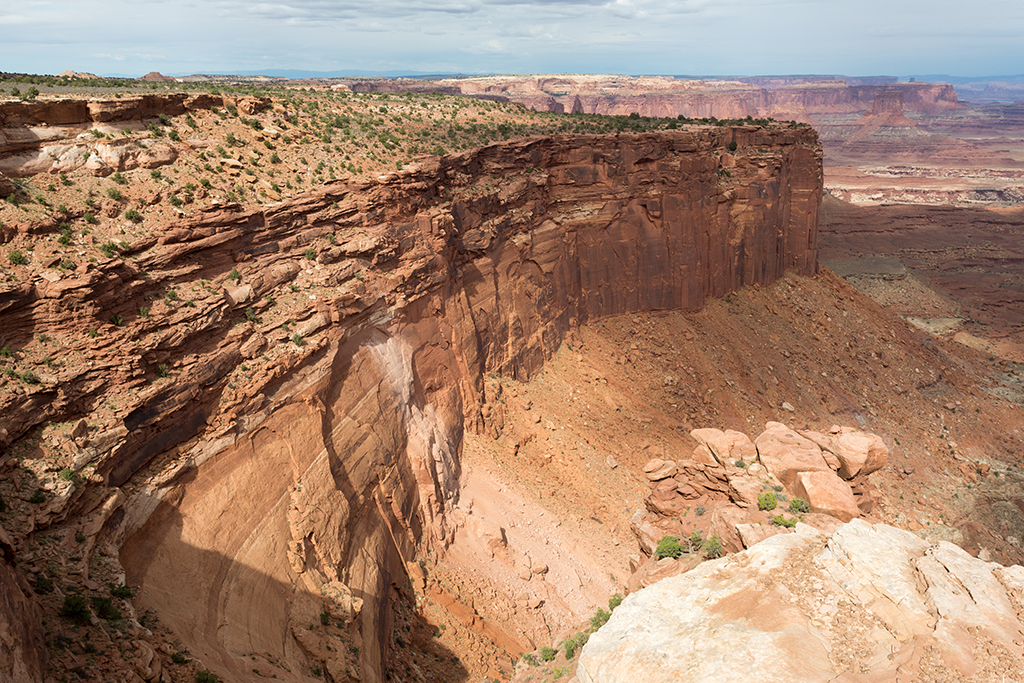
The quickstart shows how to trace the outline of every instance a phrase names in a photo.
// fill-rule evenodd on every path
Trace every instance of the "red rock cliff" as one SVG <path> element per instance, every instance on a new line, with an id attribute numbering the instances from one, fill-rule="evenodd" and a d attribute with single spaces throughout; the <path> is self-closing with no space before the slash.
<path id="1" fill-rule="evenodd" d="M 538 370 L 574 325 L 601 317 L 644 310 L 690 309 L 746 285 L 771 283 L 789 269 L 808 275 L 817 269 L 817 219 L 822 189 L 822 150 L 811 128 L 702 127 L 654 134 L 547 138 L 505 143 L 427 163 L 366 186 L 338 182 L 256 214 L 212 213 L 167 229 L 160 238 L 131 246 L 135 260 L 112 259 L 57 282 L 40 281 L 0 295 L 0 345 L 15 345 L 45 326 L 52 334 L 99 326 L 102 335 L 79 343 L 86 362 L 68 364 L 40 385 L 0 398 L 0 447 L 44 420 L 87 412 L 99 400 L 116 395 L 118 412 L 107 424 L 95 424 L 75 466 L 91 463 L 110 485 L 130 491 L 111 524 L 130 582 L 142 584 L 141 607 L 153 607 L 198 657 L 228 680 L 245 680 L 248 653 L 301 663 L 329 652 L 311 641 L 306 626 L 317 621 L 328 586 L 344 583 L 363 604 L 357 617 L 362 681 L 379 680 L 389 626 L 386 600 L 420 544 L 442 551 L 451 536 L 444 515 L 457 497 L 462 430 L 500 430 L 501 408 L 483 391 L 485 371 L 526 378 Z M 257 314 L 269 294 L 290 283 L 310 289 L 310 304 L 289 327 L 260 326 Z M 162 299 L 162 291 L 198 281 L 222 282 L 188 308 Z M 335 652 L 323 662 L 336 681 L 348 674 L 348 652 Z M 311 263 L 304 249 L 329 237 L 331 245 Z M 172 369 L 171 379 L 153 381 L 159 364 Z M 106 323 L 114 313 L 126 319 L 120 328 Z M 241 282 L 224 278 L 234 267 Z"/>

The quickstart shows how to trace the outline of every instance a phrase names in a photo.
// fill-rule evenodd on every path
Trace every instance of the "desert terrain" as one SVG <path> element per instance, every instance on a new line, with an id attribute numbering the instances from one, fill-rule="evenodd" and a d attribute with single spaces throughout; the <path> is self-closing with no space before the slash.
<path id="1" fill-rule="evenodd" d="M 582 654 L 571 644 L 603 632 L 602 612 L 717 555 L 747 559 L 766 535 L 792 549 L 784 586 L 797 597 L 828 582 L 800 561 L 799 537 L 818 548 L 850 518 L 904 529 L 908 558 L 955 547 L 985 568 L 1024 562 L 1022 318 L 1015 144 L 999 142 L 1008 108 L 966 108 L 947 87 L 736 82 L 679 89 L 653 78 L 644 92 L 588 101 L 608 81 L 551 77 L 523 86 L 498 79 L 441 84 L 459 92 L 376 92 L 380 86 L 179 86 L 152 79 L 137 92 L 48 95 L 0 103 L 0 273 L 0 401 L 4 654 L 14 680 L 491 681 L 599 680 L 598 642 Z M 1021 617 L 1016 575 L 994 571 L 1009 608 L 941 631 L 920 616 L 843 606 L 830 624 L 857 625 L 818 664 L 832 672 L 876 665 L 870 647 L 906 646 L 891 671 L 940 682 L 946 661 L 984 681 L 1014 671 L 1017 646 L 998 629 Z M 767 456 L 772 434 L 821 458 L 846 507 L 805 488 Z M 870 435 L 873 464 L 858 475 L 831 455 L 843 433 Z M 694 538 L 702 541 L 673 558 L 659 553 L 661 537 Z M 709 430 L 731 430 L 734 455 L 723 454 Z M 684 96 L 707 108 L 687 113 L 663 109 Z M 946 186 L 917 187 L 940 168 L 952 169 Z M 530 108 L 542 94 L 563 108 Z"/>

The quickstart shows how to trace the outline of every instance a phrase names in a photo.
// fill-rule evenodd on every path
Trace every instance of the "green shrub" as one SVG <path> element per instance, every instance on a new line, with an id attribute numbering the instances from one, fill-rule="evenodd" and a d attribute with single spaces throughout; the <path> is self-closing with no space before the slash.
<path id="1" fill-rule="evenodd" d="M 20 250 L 14 250 L 9 253 L 8 258 L 9 262 L 14 265 L 24 265 L 28 263 L 28 259 Z"/>
<path id="2" fill-rule="evenodd" d="M 83 215 L 83 219 L 86 223 L 94 225 L 98 223 L 98 220 L 95 215 L 91 212 L 85 212 Z"/>
<path id="3" fill-rule="evenodd" d="M 171 126 L 172 124 L 171 120 L 168 115 L 161 113 L 158 117 L 161 124 L 165 126 Z"/>
<path id="4" fill-rule="evenodd" d="M 774 510 L 777 506 L 777 500 L 774 492 L 769 491 L 759 494 L 758 499 L 758 506 L 759 510 L 766 511 Z"/>
<path id="5" fill-rule="evenodd" d="M 730 152 L 731 151 L 735 151 L 738 147 L 738 145 L 736 141 L 735 140 L 730 142 L 727 146 Z"/>
<path id="6" fill-rule="evenodd" d="M 86 599 L 83 595 L 77 594 L 70 594 L 65 597 L 59 615 L 81 625 L 88 624 L 91 613 Z"/>
<path id="7" fill-rule="evenodd" d="M 796 526 L 798 520 L 794 517 L 787 518 L 784 514 L 780 514 L 770 518 L 770 523 L 773 525 L 780 526 L 788 528 L 792 528 Z"/>
<path id="8" fill-rule="evenodd" d="M 108 188 L 106 193 L 108 197 L 116 201 L 123 201 L 123 196 L 121 192 L 115 188 Z"/>
<path id="9" fill-rule="evenodd" d="M 609 610 L 613 611 L 621 604 L 623 600 L 623 596 L 619 593 L 615 593 L 609 600 Z"/>
<path id="10" fill-rule="evenodd" d="M 44 574 L 40 573 L 36 578 L 33 589 L 38 594 L 47 594 L 53 592 L 54 588 L 54 585 L 52 580 Z"/>
<path id="11" fill-rule="evenodd" d="M 130 600 L 134 598 L 135 594 L 135 590 L 131 587 L 125 584 L 119 584 L 109 583 L 108 587 L 112 596 L 121 599 Z"/>
<path id="12" fill-rule="evenodd" d="M 810 513 L 810 508 L 809 504 L 804 498 L 794 498 L 789 503 L 789 510 L 796 514 Z"/>
<path id="13" fill-rule="evenodd" d="M 111 318 L 111 322 L 116 326 L 121 326 L 123 322 L 122 316 L 118 314 L 114 314 Z"/>
<path id="14" fill-rule="evenodd" d="M 36 504 L 40 504 L 46 502 L 46 495 L 44 490 L 40 488 L 37 488 L 28 500 L 29 503 Z"/>
<path id="15" fill-rule="evenodd" d="M 127 180 L 121 172 L 116 172 L 111 176 L 111 180 L 120 185 L 127 185 Z"/>
<path id="16" fill-rule="evenodd" d="M 186 664 L 188 661 L 188 659 L 184 652 L 176 651 L 171 656 L 171 661 L 175 664 Z"/>
<path id="17" fill-rule="evenodd" d="M 660 559 L 668 557 L 676 559 L 682 555 L 684 550 L 678 537 L 666 535 L 662 537 L 658 544 L 654 554 L 655 558 Z"/>
<path id="18" fill-rule="evenodd" d="M 607 622 L 611 616 L 611 613 L 599 608 L 598 609 L 594 616 L 590 618 L 591 629 L 595 631 L 597 630 Z"/>
<path id="19" fill-rule="evenodd" d="M 93 596 L 90 601 L 98 617 L 105 620 L 118 620 L 122 618 L 122 613 L 113 605 L 110 597 Z"/>
<path id="20" fill-rule="evenodd" d="M 196 683 L 219 683 L 219 676 L 207 670 L 196 672 L 195 679 Z"/>
<path id="21" fill-rule="evenodd" d="M 294 333 L 291 338 L 292 343 L 299 347 L 304 346 L 305 342 L 302 336 L 297 333 Z"/>
<path id="22" fill-rule="evenodd" d="M 556 649 L 549 647 L 542 647 L 539 652 L 542 660 L 548 662 L 553 661 L 557 653 Z"/>
<path id="23" fill-rule="evenodd" d="M 714 559 L 722 556 L 724 552 L 720 539 L 717 535 L 714 535 L 704 543 L 701 550 L 706 559 Z"/>
<path id="24" fill-rule="evenodd" d="M 242 279 L 240 274 L 237 268 L 232 268 L 228 275 L 228 278 L 234 280 L 238 283 Z"/>
<path id="25" fill-rule="evenodd" d="M 572 660 L 577 652 L 585 645 L 588 640 L 590 635 L 590 631 L 582 631 L 565 640 L 561 644 L 567 660 Z"/>
<path id="26" fill-rule="evenodd" d="M 142 221 L 143 217 L 137 210 L 133 209 L 127 209 L 124 214 L 124 218 L 134 223 L 138 223 Z"/>
<path id="27" fill-rule="evenodd" d="M 317 253 L 314 248 L 308 248 L 304 250 L 304 255 L 307 260 L 315 260 Z"/>

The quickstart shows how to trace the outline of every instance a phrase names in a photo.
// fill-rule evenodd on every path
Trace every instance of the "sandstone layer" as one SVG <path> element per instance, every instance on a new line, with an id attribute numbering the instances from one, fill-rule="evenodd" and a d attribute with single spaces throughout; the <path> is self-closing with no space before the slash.
<path id="1" fill-rule="evenodd" d="M 631 136 L 558 137 L 497 145 L 428 163 L 370 185 L 328 184 L 315 192 L 258 213 L 212 212 L 126 249 L 132 259 L 111 258 L 54 281 L 44 279 L 3 293 L 0 345 L 19 346 L 41 329 L 61 339 L 87 326 L 103 332 L 69 352 L 79 359 L 34 386 L 3 394 L 1 443 L 8 444 L 42 421 L 87 410 L 116 386 L 127 390 L 113 420 L 90 424 L 72 444 L 76 470 L 101 479 L 110 491 L 107 537 L 119 545 L 129 582 L 142 585 L 139 607 L 155 609 L 206 665 L 229 680 L 243 680 L 254 664 L 273 667 L 279 678 L 295 678 L 279 662 L 304 663 L 326 651 L 311 629 L 329 597 L 335 612 L 357 624 L 352 649 L 326 658 L 323 665 L 337 681 L 356 672 L 366 681 L 380 680 L 390 627 L 387 603 L 393 585 L 402 585 L 417 548 L 444 548 L 454 533 L 444 517 L 457 499 L 462 430 L 499 430 L 501 413 L 484 390 L 484 372 L 531 377 L 575 326 L 601 317 L 642 310 L 699 309 L 707 298 L 776 280 L 788 269 L 807 275 L 816 272 L 817 213 L 821 195 L 821 151 L 812 130 L 747 126 Z M 259 317 L 271 293 L 290 284 L 310 289 L 310 306 L 289 325 L 261 327 Z M 195 281 L 218 283 L 187 307 L 162 293 Z M 330 234 L 332 246 L 310 261 L 305 246 Z"/>
<path id="2" fill-rule="evenodd" d="M 1024 628 L 1024 567 L 1006 567 L 974 558 L 947 542 L 930 543 L 910 533 L 884 525 L 854 520 L 826 536 L 805 525 L 798 525 L 796 534 L 777 535 L 733 556 L 705 563 L 685 574 L 666 579 L 627 597 L 605 626 L 592 635 L 583 650 L 576 673 L 581 683 L 635 682 L 640 674 L 648 681 L 747 681 L 752 672 L 766 672 L 789 681 L 843 682 L 909 680 L 931 681 L 1020 679 L 1024 677 L 1022 632 Z"/>

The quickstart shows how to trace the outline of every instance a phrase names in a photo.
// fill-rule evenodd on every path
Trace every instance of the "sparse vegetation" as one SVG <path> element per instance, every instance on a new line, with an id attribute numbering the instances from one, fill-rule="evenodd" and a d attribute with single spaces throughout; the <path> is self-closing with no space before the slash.
<path id="1" fill-rule="evenodd" d="M 769 491 L 758 494 L 758 508 L 762 511 L 769 511 L 774 510 L 778 505 L 775 493 L 773 491 Z"/>
<path id="2" fill-rule="evenodd" d="M 810 512 L 810 505 L 805 499 L 797 497 L 790 500 L 788 506 L 790 511 L 795 514 L 804 514 Z"/>

